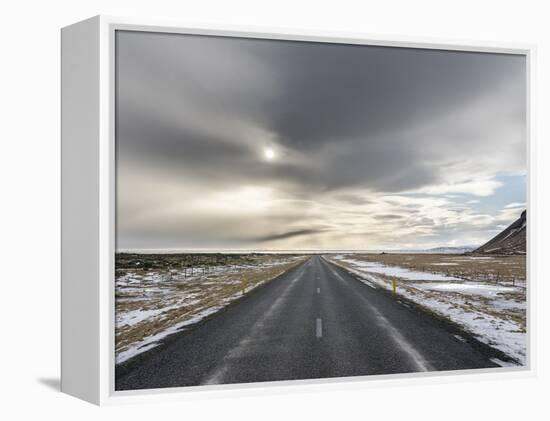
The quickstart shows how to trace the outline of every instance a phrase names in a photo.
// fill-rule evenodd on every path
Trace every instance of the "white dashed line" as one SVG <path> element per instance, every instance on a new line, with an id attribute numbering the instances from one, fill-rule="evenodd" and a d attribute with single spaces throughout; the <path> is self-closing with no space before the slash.
<path id="1" fill-rule="evenodd" d="M 321 338 L 322 336 L 322 320 L 321 318 L 317 318 L 316 321 L 316 336 L 317 338 Z"/>
<path id="2" fill-rule="evenodd" d="M 320 294 L 320 290 L 321 292 L 320 288 L 317 288 L 317 294 Z"/>

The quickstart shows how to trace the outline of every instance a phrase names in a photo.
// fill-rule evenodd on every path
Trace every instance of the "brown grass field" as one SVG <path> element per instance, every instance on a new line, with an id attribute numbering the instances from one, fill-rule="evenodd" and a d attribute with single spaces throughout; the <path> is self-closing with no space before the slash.
<path id="1" fill-rule="evenodd" d="M 156 255 L 122 254 L 117 256 L 115 288 L 115 349 L 117 353 L 126 350 L 129 345 L 138 343 L 161 332 L 181 322 L 189 321 L 202 312 L 221 308 L 232 300 L 262 284 L 268 282 L 302 262 L 307 257 L 275 254 L 236 255 Z"/>
<path id="2" fill-rule="evenodd" d="M 493 282 L 502 284 L 525 283 L 526 277 L 526 255 L 487 256 L 442 254 L 385 254 L 354 254 L 354 259 L 376 262 L 391 266 L 398 266 L 423 272 L 440 273 L 469 280 Z"/>

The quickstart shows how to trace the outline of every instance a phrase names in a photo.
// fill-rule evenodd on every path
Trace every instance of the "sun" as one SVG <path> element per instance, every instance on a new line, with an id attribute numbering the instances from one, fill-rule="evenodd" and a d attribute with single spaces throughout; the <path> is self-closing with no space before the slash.
<path id="1" fill-rule="evenodd" d="M 266 160 L 270 161 L 274 160 L 276 156 L 275 151 L 271 148 L 266 148 L 264 151 L 264 156 Z"/>

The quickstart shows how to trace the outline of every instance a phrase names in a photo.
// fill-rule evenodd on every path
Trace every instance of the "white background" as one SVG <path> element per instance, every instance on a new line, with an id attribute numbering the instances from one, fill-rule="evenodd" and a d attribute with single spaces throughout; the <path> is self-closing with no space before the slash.
<path id="1" fill-rule="evenodd" d="M 4 419 L 39 419 L 43 417 L 65 419 L 135 419 L 160 420 L 172 417 L 192 419 L 346 419 L 353 418 L 466 420 L 471 419 L 541 419 L 549 414 L 549 371 L 547 362 L 549 327 L 549 283 L 544 240 L 548 235 L 549 204 L 545 180 L 550 180 L 548 155 L 550 74 L 550 14 L 542 1 L 360 1 L 239 1 L 171 1 L 165 0 L 27 1 L 21 0 L 2 3 L 0 82 L 2 103 L 0 170 L 1 190 L 0 269 L 1 353 L 1 395 L 0 416 Z M 100 13 L 120 16 L 168 18 L 195 24 L 233 24 L 320 30 L 361 32 L 365 34 L 409 36 L 443 40 L 448 39 L 529 43 L 538 45 L 535 109 L 538 193 L 535 207 L 530 208 L 530 224 L 536 224 L 536 253 L 531 253 L 536 267 L 531 279 L 536 281 L 537 375 L 520 379 L 490 380 L 478 377 L 456 377 L 436 382 L 410 382 L 403 386 L 381 384 L 377 387 L 317 388 L 313 391 L 281 395 L 275 388 L 262 395 L 171 403 L 98 408 L 59 393 L 59 258 L 60 143 L 59 139 L 60 27 Z"/>

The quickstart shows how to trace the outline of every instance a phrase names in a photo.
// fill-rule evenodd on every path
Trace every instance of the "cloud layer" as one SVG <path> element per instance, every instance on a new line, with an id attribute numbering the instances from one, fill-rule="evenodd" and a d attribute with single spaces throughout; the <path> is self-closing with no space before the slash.
<path id="1" fill-rule="evenodd" d="M 480 53 L 147 33 L 118 31 L 117 36 L 116 131 L 117 149 L 117 243 L 121 249 L 144 248 L 393 248 L 483 241 L 496 227 L 513 219 L 513 207 L 497 209 L 490 203 L 505 186 L 500 175 L 521 176 L 525 174 L 525 61 L 523 56 Z M 525 192 L 515 192 L 515 202 L 525 202 Z M 266 147 L 275 151 L 275 159 L 265 159 Z M 479 201 L 492 212 L 480 212 Z"/>

